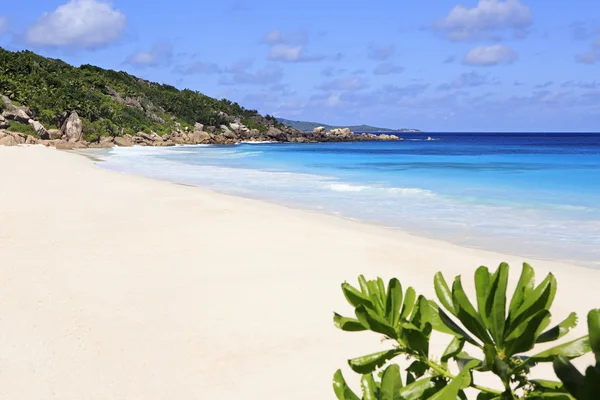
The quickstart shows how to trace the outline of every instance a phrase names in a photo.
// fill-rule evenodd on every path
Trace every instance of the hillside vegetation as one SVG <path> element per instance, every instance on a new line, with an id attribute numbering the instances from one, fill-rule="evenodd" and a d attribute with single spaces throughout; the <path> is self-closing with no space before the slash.
<path id="1" fill-rule="evenodd" d="M 327 130 L 343 128 L 347 127 L 351 130 L 355 132 L 386 132 L 395 131 L 392 129 L 375 127 L 367 125 L 343 126 L 337 126 L 319 123 L 318 122 L 298 121 L 290 120 L 281 118 L 277 118 L 277 121 L 283 124 L 299 130 L 303 132 L 309 132 L 318 127 L 323 127 L 327 129 Z"/>
<path id="2" fill-rule="evenodd" d="M 146 81 L 126 73 L 103 69 L 92 65 L 83 65 L 77 68 L 57 59 L 46 58 L 29 51 L 13 52 L 0 48 L 0 93 L 9 97 L 15 105 L 29 106 L 35 118 L 49 128 L 59 128 L 71 111 L 76 111 L 83 122 L 85 139 L 92 141 L 104 136 L 116 136 L 154 131 L 160 135 L 168 134 L 177 128 L 193 127 L 195 123 L 218 128 L 231 122 L 233 116 L 246 126 L 264 132 L 271 126 L 281 126 L 274 118 L 269 116 L 263 117 L 255 110 L 250 110 L 226 99 L 218 100 L 192 90 L 179 90 L 173 86 Z"/>

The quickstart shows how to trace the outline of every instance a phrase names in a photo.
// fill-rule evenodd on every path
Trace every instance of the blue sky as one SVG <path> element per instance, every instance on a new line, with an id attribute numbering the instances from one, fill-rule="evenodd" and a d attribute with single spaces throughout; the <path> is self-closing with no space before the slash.
<path id="1" fill-rule="evenodd" d="M 553 1 L 543 0 L 465 0 L 405 1 L 305 0 L 301 1 L 245 0 L 196 1 L 188 0 L 155 1 L 129 0 L 27 0 L 27 6 L 11 1 L 0 8 L 0 46 L 12 50 L 28 49 L 78 65 L 85 63 L 126 71 L 143 78 L 199 91 L 211 96 L 229 98 L 249 108 L 290 119 L 308 120 L 334 124 L 368 124 L 392 128 L 412 127 L 435 131 L 600 131 L 600 3 L 594 0 Z"/>

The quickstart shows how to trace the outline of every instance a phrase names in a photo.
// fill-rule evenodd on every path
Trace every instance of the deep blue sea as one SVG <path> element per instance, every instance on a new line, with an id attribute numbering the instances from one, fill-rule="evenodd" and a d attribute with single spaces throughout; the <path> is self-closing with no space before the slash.
<path id="1" fill-rule="evenodd" d="M 293 207 L 318 211 L 407 231 L 418 235 L 445 240 L 457 244 L 538 258 L 568 261 L 600 269 L 600 134 L 400 133 L 405 140 L 396 142 L 323 143 L 315 144 L 240 144 L 233 146 L 183 146 L 167 148 L 115 148 L 103 153 L 105 168 L 213 189 L 220 192 L 269 201 Z"/>

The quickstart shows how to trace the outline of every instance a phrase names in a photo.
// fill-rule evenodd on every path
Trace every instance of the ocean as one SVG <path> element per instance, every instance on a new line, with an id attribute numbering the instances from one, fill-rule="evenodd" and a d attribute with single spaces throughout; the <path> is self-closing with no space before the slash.
<path id="1" fill-rule="evenodd" d="M 346 218 L 380 225 L 465 246 L 536 258 L 564 261 L 600 269 L 600 134 L 554 133 L 399 133 L 406 140 L 395 142 L 377 142 L 290 144 L 266 143 L 229 146 L 181 146 L 166 148 L 117 148 L 95 152 L 104 160 L 100 167 L 211 189 L 228 194 L 264 200 L 296 208 L 337 215 Z"/>

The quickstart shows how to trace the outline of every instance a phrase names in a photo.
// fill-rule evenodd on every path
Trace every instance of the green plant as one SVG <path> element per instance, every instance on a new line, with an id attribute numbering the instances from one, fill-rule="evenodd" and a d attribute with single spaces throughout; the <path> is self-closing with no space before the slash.
<path id="1" fill-rule="evenodd" d="M 551 348 L 529 357 L 522 354 L 533 350 L 537 343 L 551 342 L 563 337 L 577 324 L 577 316 L 573 313 L 552 329 L 546 330 L 550 322 L 550 309 L 558 286 L 551 273 L 536 287 L 534 270 L 525 263 L 515 292 L 508 304 L 507 292 L 509 266 L 503 262 L 493 274 L 485 267 L 480 267 L 475 274 L 476 303 L 472 303 L 463 288 L 460 276 L 456 277 L 451 289 L 440 272 L 435 275 L 434 284 L 437 297 L 443 307 L 408 288 L 404 293 L 398 279 L 390 279 L 387 289 L 381 279 L 369 281 L 360 275 L 358 289 L 346 283 L 342 284 L 342 290 L 347 300 L 354 308 L 356 318 L 347 318 L 335 313 L 334 324 L 342 330 L 352 332 L 369 330 L 384 335 L 385 339 L 393 342 L 393 347 L 385 351 L 349 360 L 351 370 L 364 375 L 361 381 L 364 400 L 454 399 L 466 397 L 464 390 L 469 387 L 479 392 L 478 400 L 491 400 L 561 398 L 568 399 L 568 393 L 562 383 L 530 379 L 531 367 L 538 363 L 551 362 L 558 356 L 568 359 L 576 358 L 590 351 L 590 344 L 587 336 Z M 429 343 L 432 329 L 453 336 L 439 362 L 429 354 Z M 334 376 L 334 390 L 339 400 L 355 400 L 360 399 L 349 388 L 339 370 Z M 499 377 L 504 387 L 500 390 L 479 385 L 473 380 L 472 371 L 492 373 Z M 381 367 L 401 354 L 413 361 L 408 367 L 405 382 L 400 377 L 400 367 L 394 364 L 381 371 Z M 479 353 L 475 358 L 463 350 L 467 343 Z M 450 359 L 457 363 L 460 372 L 454 375 L 449 368 Z M 372 374 L 379 370 L 377 378 Z"/>
<path id="2" fill-rule="evenodd" d="M 10 126 L 8 129 L 9 131 L 21 133 L 34 136 L 37 136 L 35 132 L 32 127 L 28 124 L 21 123 L 16 121 L 10 121 Z"/>
<path id="3" fill-rule="evenodd" d="M 600 396 L 600 308 L 589 312 L 587 320 L 590 342 L 591 347 L 596 359 L 596 364 L 587 368 L 584 375 L 575 368 L 568 359 L 562 356 L 556 357 L 553 363 L 555 372 L 566 388 L 573 397 L 578 400 L 597 400 Z"/>

